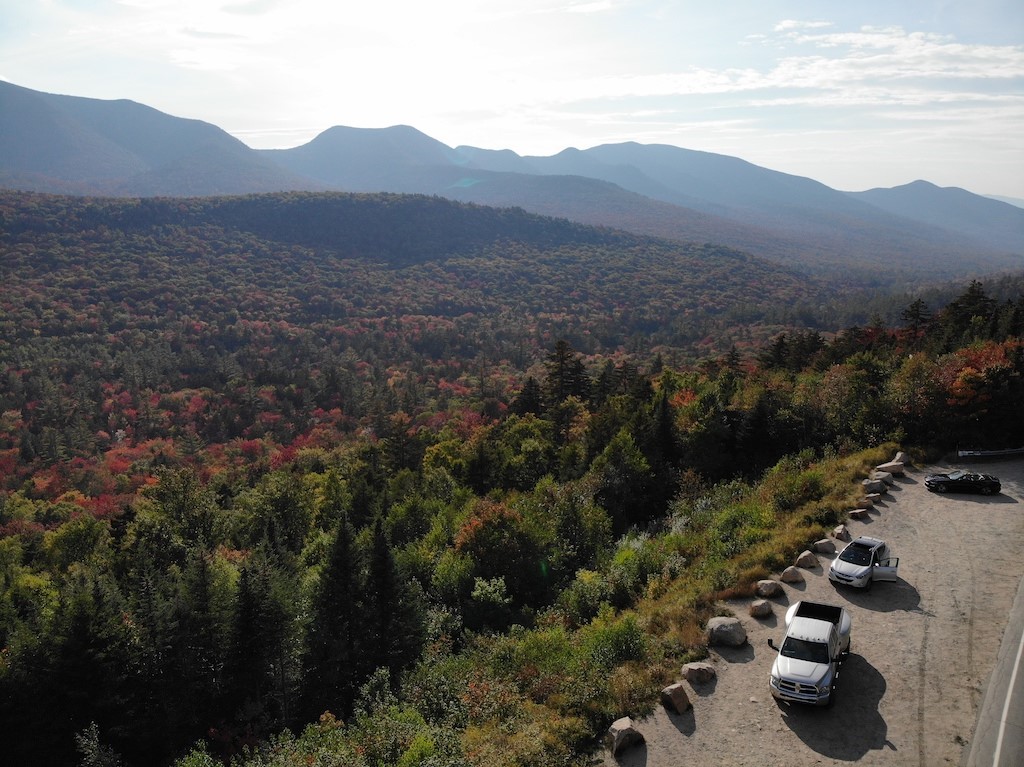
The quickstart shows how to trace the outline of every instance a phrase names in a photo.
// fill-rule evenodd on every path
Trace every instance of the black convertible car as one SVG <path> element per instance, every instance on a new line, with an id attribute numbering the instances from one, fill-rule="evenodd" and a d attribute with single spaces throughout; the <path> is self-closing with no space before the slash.
<path id="1" fill-rule="evenodd" d="M 925 486 L 930 490 L 941 493 L 948 492 L 973 492 L 988 495 L 1001 492 L 1001 484 L 999 479 L 993 475 L 968 472 L 964 470 L 956 470 L 949 473 L 928 475 L 924 478 Z"/>

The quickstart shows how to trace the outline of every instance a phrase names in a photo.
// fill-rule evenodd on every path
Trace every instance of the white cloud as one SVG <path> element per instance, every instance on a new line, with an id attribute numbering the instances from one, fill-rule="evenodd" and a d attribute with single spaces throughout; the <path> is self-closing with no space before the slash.
<path id="1" fill-rule="evenodd" d="M 825 28 L 833 26 L 832 22 L 824 21 L 811 21 L 783 20 L 775 25 L 773 29 L 777 32 L 786 32 L 794 30 Z"/>

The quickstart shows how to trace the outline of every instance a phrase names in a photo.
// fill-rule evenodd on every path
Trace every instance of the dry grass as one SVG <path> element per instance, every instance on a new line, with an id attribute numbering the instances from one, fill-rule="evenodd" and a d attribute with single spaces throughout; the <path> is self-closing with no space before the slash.
<path id="1" fill-rule="evenodd" d="M 794 562 L 799 553 L 827 535 L 861 494 L 861 481 L 879 464 L 890 460 L 899 447 L 894 444 L 885 444 L 862 452 L 825 461 L 801 469 L 803 476 L 783 470 L 773 474 L 750 493 L 762 503 L 762 508 L 755 509 L 748 498 L 737 504 L 730 519 L 735 529 L 736 508 L 749 509 L 750 524 L 761 530 L 768 512 L 764 505 L 770 504 L 774 525 L 766 530 L 764 536 L 728 558 L 696 560 L 673 581 L 661 584 L 635 606 L 634 611 L 646 631 L 674 656 L 706 655 L 706 636 L 703 627 L 714 612 L 717 601 L 752 597 L 757 581 L 771 577 Z M 790 499 L 801 495 L 799 504 L 784 508 Z M 734 538 L 742 539 L 744 530 L 733 529 Z M 703 551 L 715 551 L 713 542 L 706 542 Z M 706 531 L 710 537 L 718 533 L 713 526 Z M 788 500 L 780 504 L 780 497 Z"/>

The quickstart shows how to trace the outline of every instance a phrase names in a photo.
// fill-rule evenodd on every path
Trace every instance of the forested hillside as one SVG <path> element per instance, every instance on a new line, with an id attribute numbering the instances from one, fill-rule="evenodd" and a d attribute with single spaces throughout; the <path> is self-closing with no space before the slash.
<path id="1" fill-rule="evenodd" d="M 840 519 L 864 467 L 900 448 L 923 451 L 1024 446 L 1024 275 L 957 286 L 950 301 L 908 299 L 891 323 L 873 321 L 832 333 L 809 324 L 831 292 L 743 254 L 710 246 L 685 246 L 539 217 L 419 196 L 284 195 L 209 199 L 105 200 L 6 194 L 0 199 L 0 715 L 5 757 L 14 763 L 208 766 L 234 757 L 249 765 L 581 765 L 612 718 L 648 708 L 672 668 L 704 652 L 702 630 L 717 595 L 740 592 Z"/>

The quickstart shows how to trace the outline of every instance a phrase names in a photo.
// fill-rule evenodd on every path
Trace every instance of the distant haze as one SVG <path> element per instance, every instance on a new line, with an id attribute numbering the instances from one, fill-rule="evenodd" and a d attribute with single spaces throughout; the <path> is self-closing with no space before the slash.
<path id="1" fill-rule="evenodd" d="M 903 185 L 921 179 L 982 194 L 1024 199 L 1024 8 L 1020 0 L 880 1 L 666 3 L 660 0 L 460 0 L 336 3 L 319 0 L 143 0 L 122 3 L 80 0 L 48 3 L 4 3 L 0 43 L 0 78 L 35 90 L 104 99 L 128 98 L 173 115 L 211 122 L 255 149 L 298 147 L 332 125 L 380 128 L 407 123 L 448 144 L 512 150 L 525 157 L 630 140 L 725 154 L 850 191 Z"/>
<path id="2" fill-rule="evenodd" d="M 211 123 L 171 116 L 136 102 L 47 94 L 0 81 L 0 189 L 84 195 L 187 197 L 237 195 L 287 190 L 412 193 L 500 207 L 518 207 L 531 212 L 685 242 L 717 243 L 814 274 L 832 273 L 868 286 L 907 281 L 918 286 L 925 272 L 930 280 L 1020 269 L 1024 255 L 1024 210 L 956 187 L 940 187 L 923 180 L 895 187 L 853 192 L 835 190 L 815 180 L 760 167 L 739 158 L 659 144 L 624 142 L 582 150 L 570 148 L 549 156 L 521 156 L 511 151 L 447 145 L 409 125 L 375 129 L 333 126 L 299 148 L 256 151 Z"/>

